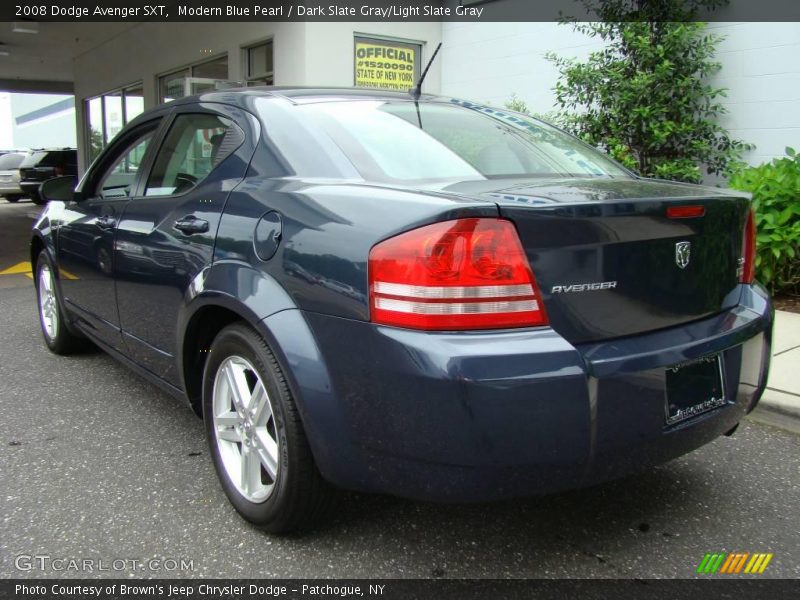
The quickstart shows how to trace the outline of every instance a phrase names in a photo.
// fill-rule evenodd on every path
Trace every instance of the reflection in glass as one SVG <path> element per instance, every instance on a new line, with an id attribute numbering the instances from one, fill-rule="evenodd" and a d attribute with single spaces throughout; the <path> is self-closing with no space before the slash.
<path id="1" fill-rule="evenodd" d="M 115 93 L 104 95 L 104 107 L 105 141 L 107 145 L 122 128 L 124 126 L 123 115 L 122 95 L 120 91 Z"/>
<path id="2" fill-rule="evenodd" d="M 140 85 L 125 89 L 125 123 L 127 124 L 144 111 L 143 87 Z"/>
<path id="3" fill-rule="evenodd" d="M 86 103 L 86 122 L 88 126 L 88 152 L 90 161 L 95 159 L 105 145 L 102 109 L 102 99 L 99 97 L 90 99 Z"/>

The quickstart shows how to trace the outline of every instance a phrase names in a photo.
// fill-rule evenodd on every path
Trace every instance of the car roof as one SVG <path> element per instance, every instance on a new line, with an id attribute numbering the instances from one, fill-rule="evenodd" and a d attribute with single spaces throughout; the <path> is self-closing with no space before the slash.
<path id="1" fill-rule="evenodd" d="M 353 99 L 390 100 L 413 100 L 408 92 L 395 92 L 363 88 L 341 87 L 328 87 L 322 88 L 306 87 L 255 86 L 250 87 L 223 89 L 178 99 L 160 107 L 165 109 L 169 107 L 200 102 L 216 102 L 244 107 L 252 97 L 275 97 L 287 100 L 295 104 Z M 428 101 L 442 99 L 438 96 L 423 93 L 419 101 Z"/>
<path id="2" fill-rule="evenodd" d="M 415 101 L 408 92 L 397 92 L 366 88 L 340 87 L 261 86 L 222 89 L 180 98 L 157 106 L 147 110 L 128 123 L 125 128 L 135 127 L 146 121 L 163 116 L 173 108 L 200 103 L 216 103 L 230 105 L 246 110 L 252 110 L 252 101 L 257 98 L 269 98 L 297 105 L 352 100 L 393 101 Z M 418 100 L 419 103 L 450 103 L 457 100 L 452 97 L 432 94 L 422 94 Z"/>

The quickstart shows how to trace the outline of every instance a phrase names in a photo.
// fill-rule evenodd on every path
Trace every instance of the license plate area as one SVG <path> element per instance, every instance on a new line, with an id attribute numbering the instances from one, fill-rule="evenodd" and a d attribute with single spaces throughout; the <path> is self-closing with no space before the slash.
<path id="1" fill-rule="evenodd" d="M 721 407 L 726 404 L 722 361 L 720 355 L 714 355 L 666 369 L 666 425 L 674 425 Z"/>

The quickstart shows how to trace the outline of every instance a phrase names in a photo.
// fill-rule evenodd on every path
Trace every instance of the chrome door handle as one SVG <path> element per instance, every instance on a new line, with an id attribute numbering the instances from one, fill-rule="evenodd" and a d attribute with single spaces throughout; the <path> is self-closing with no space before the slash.
<path id="1" fill-rule="evenodd" d="M 209 231 L 209 224 L 207 220 L 200 219 L 193 215 L 189 215 L 177 220 L 173 226 L 173 228 L 180 231 L 185 234 L 190 235 L 196 233 L 203 233 Z"/>

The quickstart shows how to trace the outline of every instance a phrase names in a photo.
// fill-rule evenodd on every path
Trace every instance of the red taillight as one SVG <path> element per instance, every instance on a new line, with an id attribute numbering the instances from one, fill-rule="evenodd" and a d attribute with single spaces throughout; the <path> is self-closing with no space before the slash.
<path id="1" fill-rule="evenodd" d="M 457 330 L 539 326 L 546 324 L 547 320 L 536 283 L 514 227 L 510 221 L 492 218 L 470 218 L 438 223 L 407 232 L 377 244 L 369 254 L 369 272 L 371 321 L 381 324 L 432 330 Z"/>
<path id="2" fill-rule="evenodd" d="M 685 205 L 683 206 L 671 206 L 667 208 L 667 217 L 677 219 L 688 218 L 692 218 L 704 216 L 705 212 L 705 207 L 700 205 Z"/>
<path id="3" fill-rule="evenodd" d="M 58 176 L 62 176 L 64 173 L 64 169 L 60 166 L 55 166 L 54 171 L 55 175 Z"/>
<path id="4" fill-rule="evenodd" d="M 753 283 L 755 275 L 756 234 L 755 220 L 753 211 L 749 210 L 746 220 L 743 235 L 741 263 L 741 269 L 740 282 L 747 284 Z"/>

